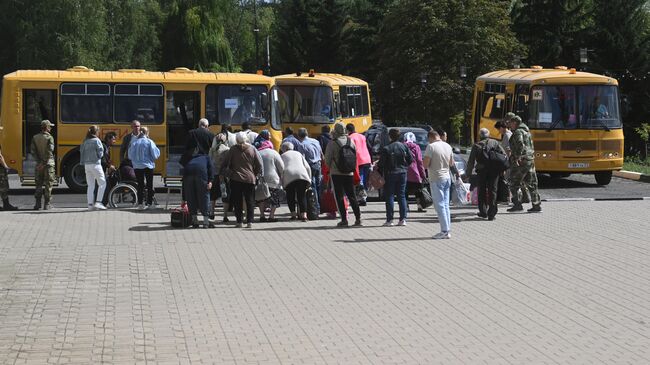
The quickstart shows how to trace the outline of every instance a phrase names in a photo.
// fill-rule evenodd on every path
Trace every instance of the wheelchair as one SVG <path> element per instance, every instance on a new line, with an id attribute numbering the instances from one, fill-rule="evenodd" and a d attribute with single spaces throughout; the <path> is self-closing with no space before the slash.
<path id="1" fill-rule="evenodd" d="M 110 189 L 108 196 L 108 203 L 111 208 L 132 208 L 138 206 L 137 182 L 134 178 L 134 174 L 130 166 L 131 171 L 125 171 L 122 166 L 117 170 L 108 178 L 116 179 L 117 183 Z M 154 195 L 153 204 L 158 205 Z M 147 191 L 145 186 L 144 193 L 146 196 Z M 124 176 L 129 176 L 128 178 L 124 178 Z"/>

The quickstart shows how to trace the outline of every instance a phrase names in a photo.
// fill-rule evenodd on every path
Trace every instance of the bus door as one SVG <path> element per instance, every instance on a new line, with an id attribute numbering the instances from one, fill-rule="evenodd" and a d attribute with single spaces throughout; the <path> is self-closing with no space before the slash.
<path id="1" fill-rule="evenodd" d="M 22 146 L 23 155 L 22 173 L 23 181 L 33 181 L 35 170 L 36 162 L 30 151 L 30 147 L 33 136 L 40 133 L 41 121 L 46 119 L 51 121 L 55 125 L 52 129 L 51 133 L 55 141 L 55 149 L 54 154 L 57 158 L 57 140 L 56 125 L 57 119 L 56 108 L 57 90 L 23 89 L 23 129 L 22 133 L 23 137 Z"/>
<path id="2" fill-rule="evenodd" d="M 201 93 L 198 91 L 167 91 L 166 98 L 167 120 L 167 151 L 166 176 L 181 176 L 179 160 L 184 151 L 185 146 L 190 130 L 197 127 L 201 109 L 200 103 Z"/>

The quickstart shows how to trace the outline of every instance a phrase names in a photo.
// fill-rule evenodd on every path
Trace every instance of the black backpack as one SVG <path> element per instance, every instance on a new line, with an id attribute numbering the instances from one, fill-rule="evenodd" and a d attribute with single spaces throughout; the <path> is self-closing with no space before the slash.
<path id="1" fill-rule="evenodd" d="M 484 166 L 489 169 L 497 172 L 501 172 L 506 170 L 510 167 L 510 163 L 507 155 L 497 148 L 491 148 L 488 144 L 487 140 L 482 149 L 477 153 L 476 160 Z"/>
<path id="2" fill-rule="evenodd" d="M 336 161 L 336 166 L 338 170 L 342 173 L 351 173 L 355 171 L 357 166 L 356 155 L 356 150 L 352 147 L 350 139 L 348 137 L 346 144 L 342 145 L 340 144 L 338 139 L 336 139 L 336 142 L 339 147 L 338 155 Z"/>

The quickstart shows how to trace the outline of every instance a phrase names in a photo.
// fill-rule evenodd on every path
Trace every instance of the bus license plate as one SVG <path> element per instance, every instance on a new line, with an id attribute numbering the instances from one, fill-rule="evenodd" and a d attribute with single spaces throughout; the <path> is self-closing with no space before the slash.
<path id="1" fill-rule="evenodd" d="M 568 168 L 587 168 L 589 167 L 589 163 L 568 163 Z"/>

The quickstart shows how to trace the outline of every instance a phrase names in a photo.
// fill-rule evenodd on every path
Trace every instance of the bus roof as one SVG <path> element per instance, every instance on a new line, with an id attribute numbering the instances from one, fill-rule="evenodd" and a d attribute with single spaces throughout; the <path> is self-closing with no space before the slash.
<path id="1" fill-rule="evenodd" d="M 513 82 L 527 84 L 535 83 L 542 80 L 555 81 L 559 81 L 574 80 L 578 82 L 593 83 L 606 83 L 618 85 L 617 80 L 611 77 L 585 72 L 562 68 L 547 69 L 541 68 L 523 68 L 521 69 L 514 69 L 494 71 L 477 77 L 477 81 L 492 82 L 502 82 L 500 83 Z"/>
<path id="2" fill-rule="evenodd" d="M 59 81 L 98 82 L 210 82 L 237 83 L 266 84 L 272 84 L 274 80 L 270 77 L 262 75 L 241 73 L 219 73 L 199 72 L 185 68 L 179 68 L 165 72 L 148 71 L 139 69 L 121 69 L 117 71 L 96 71 L 80 66 L 76 66 L 66 70 L 19 70 L 4 76 L 5 79 L 14 80 L 47 81 L 59 80 Z"/>
<path id="3" fill-rule="evenodd" d="M 315 81 L 324 82 L 330 85 L 363 85 L 368 86 L 367 82 L 358 78 L 331 73 L 315 73 L 311 77 L 309 72 L 305 72 L 298 75 L 296 73 L 292 74 L 280 75 L 274 77 L 279 85 L 286 84 L 311 84 Z"/>

